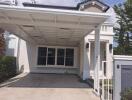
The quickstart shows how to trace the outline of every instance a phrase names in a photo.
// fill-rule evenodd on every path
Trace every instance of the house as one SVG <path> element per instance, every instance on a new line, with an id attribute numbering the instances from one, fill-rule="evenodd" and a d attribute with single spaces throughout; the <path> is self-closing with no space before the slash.
<path id="1" fill-rule="evenodd" d="M 4 36 L 5 38 L 5 45 L 6 43 L 5 47 L 6 45 L 5 50 L 6 48 L 5 54 L 8 56 L 12 56 L 17 57 L 18 44 L 19 38 L 15 35 L 12 34 L 8 32 L 5 32 Z"/>
<path id="2" fill-rule="evenodd" d="M 84 80 L 91 78 L 94 79 L 94 88 L 97 93 L 99 93 L 99 79 L 102 79 L 102 76 L 104 73 L 106 78 L 112 78 L 112 69 L 113 61 L 112 63 L 113 50 L 112 45 L 113 47 L 113 27 L 114 23 L 113 16 L 114 10 L 104 3 L 98 0 L 87 0 L 83 2 L 79 3 L 74 3 L 74 5 L 70 5 L 65 3 L 60 4 L 62 5 L 56 4 L 62 2 L 67 2 L 67 0 L 56 0 L 56 2 L 52 2 L 55 0 L 45 0 L 45 2 L 42 0 L 13 0 L 9 0 L 9 2 L 2 2 L 0 6 L 0 27 L 13 34 L 17 36 L 15 41 L 16 41 L 15 48 L 18 49 L 14 52 L 18 62 L 18 71 L 24 70 L 24 72 L 41 73 L 60 73 L 75 74 L 80 76 Z"/>

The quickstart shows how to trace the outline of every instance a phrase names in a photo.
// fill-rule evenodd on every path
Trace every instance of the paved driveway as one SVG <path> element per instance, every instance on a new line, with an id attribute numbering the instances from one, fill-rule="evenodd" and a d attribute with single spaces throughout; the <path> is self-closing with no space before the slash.
<path id="1" fill-rule="evenodd" d="M 84 83 L 80 83 L 78 77 L 74 75 L 66 75 L 48 74 L 22 74 L 15 77 L 13 78 L 3 84 L 0 85 L 0 100 L 99 100 L 99 97 L 95 96 L 92 91 L 93 91 L 88 85 Z"/>

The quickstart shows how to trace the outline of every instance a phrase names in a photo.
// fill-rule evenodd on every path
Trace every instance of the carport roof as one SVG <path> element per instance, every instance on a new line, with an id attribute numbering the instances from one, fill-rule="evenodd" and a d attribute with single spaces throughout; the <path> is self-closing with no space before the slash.
<path id="1" fill-rule="evenodd" d="M 54 9 L 42 8 L 24 7 L 8 6 L 4 6 L 0 5 L 0 27 L 18 36 L 27 41 L 34 42 L 38 44 L 49 45 L 54 45 L 73 46 L 77 46 L 80 42 L 84 36 L 85 36 L 107 20 L 110 16 L 109 14 L 105 13 L 85 12 L 81 11 L 61 10 Z"/>

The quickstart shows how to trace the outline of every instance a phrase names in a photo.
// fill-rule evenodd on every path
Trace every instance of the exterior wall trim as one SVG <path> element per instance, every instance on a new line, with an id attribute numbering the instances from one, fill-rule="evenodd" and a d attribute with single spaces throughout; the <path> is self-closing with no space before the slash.
<path id="1" fill-rule="evenodd" d="M 100 42 L 107 42 L 108 44 L 109 40 L 101 39 L 100 39 Z M 88 39 L 89 42 L 94 42 L 96 40 L 92 39 Z"/>

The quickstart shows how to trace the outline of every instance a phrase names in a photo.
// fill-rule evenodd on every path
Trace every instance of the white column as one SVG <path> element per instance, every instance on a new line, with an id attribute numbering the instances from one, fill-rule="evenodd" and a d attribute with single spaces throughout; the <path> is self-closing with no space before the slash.
<path id="1" fill-rule="evenodd" d="M 89 55 L 88 51 L 89 53 L 89 48 L 86 48 L 86 43 L 88 43 L 87 38 L 84 38 L 83 49 L 83 80 L 85 80 L 89 78 L 90 77 L 90 73 L 89 62 L 89 58 L 88 53 Z"/>
<path id="2" fill-rule="evenodd" d="M 80 48 L 80 75 L 83 80 L 85 80 L 89 78 L 90 74 L 89 66 L 88 53 L 89 49 L 88 51 L 89 48 L 86 48 L 86 44 L 87 42 L 85 37 L 84 39 L 81 43 Z"/>
<path id="3" fill-rule="evenodd" d="M 99 96 L 99 91 L 100 93 L 99 88 L 99 75 L 100 61 L 100 28 L 99 26 L 96 30 L 95 28 L 95 43 L 94 56 L 94 90 Z"/>
<path id="4" fill-rule="evenodd" d="M 111 43 L 107 42 L 106 47 L 106 62 L 107 60 L 106 67 L 107 67 L 106 70 L 107 74 L 106 72 L 107 78 L 112 78 L 113 72 L 113 61 L 112 63 L 113 59 L 112 57 L 113 53 L 113 52 L 114 51 L 109 49 L 109 44 Z"/>

